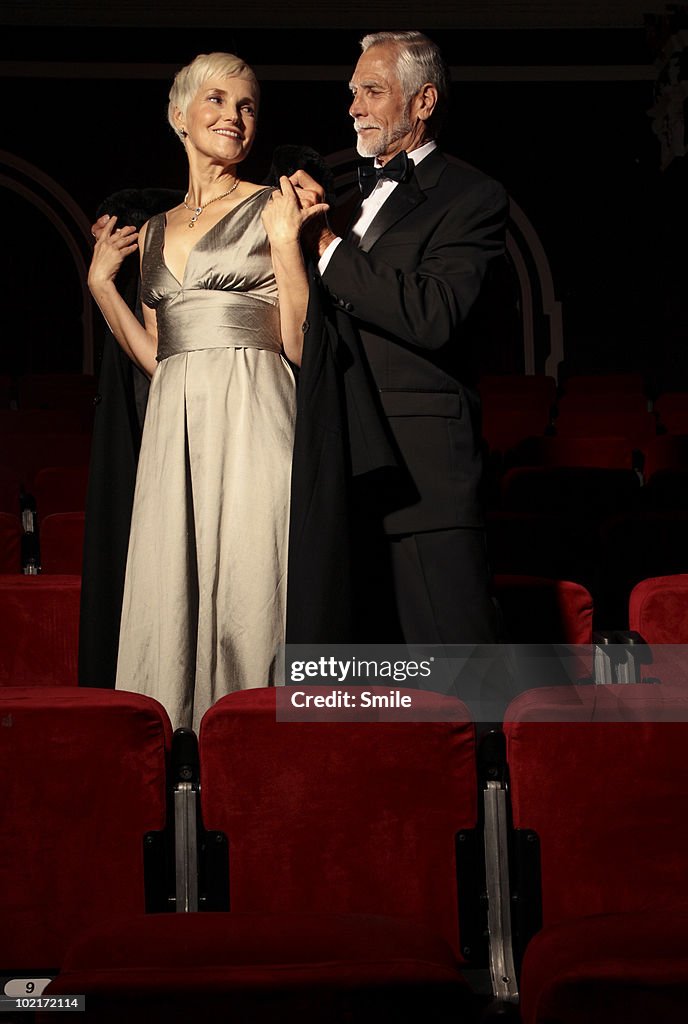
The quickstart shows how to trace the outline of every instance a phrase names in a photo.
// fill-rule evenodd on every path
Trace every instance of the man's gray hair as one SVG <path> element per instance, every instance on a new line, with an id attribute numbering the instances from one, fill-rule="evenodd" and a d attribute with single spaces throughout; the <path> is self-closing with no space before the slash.
<path id="1" fill-rule="evenodd" d="M 374 46 L 392 44 L 397 45 L 397 71 L 404 95 L 407 102 L 427 83 L 434 84 L 438 93 L 438 101 L 434 112 L 428 123 L 428 127 L 433 135 L 437 134 L 445 115 L 449 100 L 449 74 L 438 46 L 420 31 L 383 31 L 366 35 L 360 42 L 363 53 Z"/>

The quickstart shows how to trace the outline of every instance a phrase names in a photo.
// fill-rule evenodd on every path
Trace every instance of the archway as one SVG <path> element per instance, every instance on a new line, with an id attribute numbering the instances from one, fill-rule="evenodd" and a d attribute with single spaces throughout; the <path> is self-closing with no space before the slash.
<path id="1" fill-rule="evenodd" d="M 38 168 L 14 154 L 0 150 L 0 188 L 5 188 L 19 196 L 48 220 L 64 244 L 75 271 L 81 298 L 80 322 L 81 338 L 81 370 L 85 373 L 92 373 L 94 368 L 94 334 L 92 305 L 86 282 L 91 247 L 90 226 L 84 213 L 64 189 L 49 176 Z M 36 301 L 40 301 L 40 282 L 37 282 Z M 31 271 L 28 265 L 25 272 Z"/>

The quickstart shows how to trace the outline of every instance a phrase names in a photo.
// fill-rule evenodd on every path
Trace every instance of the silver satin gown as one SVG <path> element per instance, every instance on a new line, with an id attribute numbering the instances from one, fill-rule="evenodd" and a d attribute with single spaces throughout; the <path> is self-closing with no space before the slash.
<path id="1" fill-rule="evenodd" d="M 273 683 L 279 646 L 284 640 L 290 480 L 295 410 L 294 376 L 281 353 L 278 300 L 267 238 L 259 216 L 271 190 L 267 188 L 245 199 L 199 239 L 190 255 L 181 284 L 164 264 L 165 214 L 152 218 L 147 228 L 142 265 L 142 300 L 158 314 L 158 365 L 152 379 L 139 462 L 129 546 L 119 644 L 116 688 L 148 694 L 164 704 L 174 725 L 198 728 L 204 712 L 221 696 L 234 690 Z"/>

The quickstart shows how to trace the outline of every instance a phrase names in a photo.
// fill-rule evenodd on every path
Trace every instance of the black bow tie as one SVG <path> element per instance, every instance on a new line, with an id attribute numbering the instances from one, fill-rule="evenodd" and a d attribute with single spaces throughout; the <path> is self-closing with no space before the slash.
<path id="1" fill-rule="evenodd" d="M 358 179 L 359 187 L 364 200 L 371 194 L 379 180 L 383 178 L 401 182 L 406 181 L 410 176 L 412 165 L 405 151 L 402 151 L 380 168 L 372 165 L 363 165 L 358 167 Z"/>

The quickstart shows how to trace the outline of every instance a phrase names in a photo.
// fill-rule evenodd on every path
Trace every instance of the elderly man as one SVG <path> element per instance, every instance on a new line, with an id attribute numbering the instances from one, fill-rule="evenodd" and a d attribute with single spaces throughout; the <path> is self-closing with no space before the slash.
<path id="1" fill-rule="evenodd" d="M 312 244 L 326 291 L 357 327 L 377 390 L 411 486 L 403 503 L 381 518 L 380 543 L 370 543 L 376 526 L 371 512 L 366 547 L 373 569 L 359 596 L 361 617 L 369 626 L 360 637 L 371 641 L 421 643 L 486 643 L 496 639 L 479 491 L 482 472 L 479 401 L 472 388 L 472 358 L 480 341 L 480 319 L 486 302 L 491 263 L 503 255 L 508 201 L 503 187 L 483 174 L 445 159 L 435 141 L 448 98 L 447 73 L 436 45 L 419 32 L 381 32 L 366 36 L 349 86 L 354 97 L 350 108 L 360 156 L 376 158 L 359 173 L 363 197 L 346 230 L 338 236 L 324 221 Z M 296 185 L 319 192 L 316 183 L 301 171 L 291 177 Z"/>

